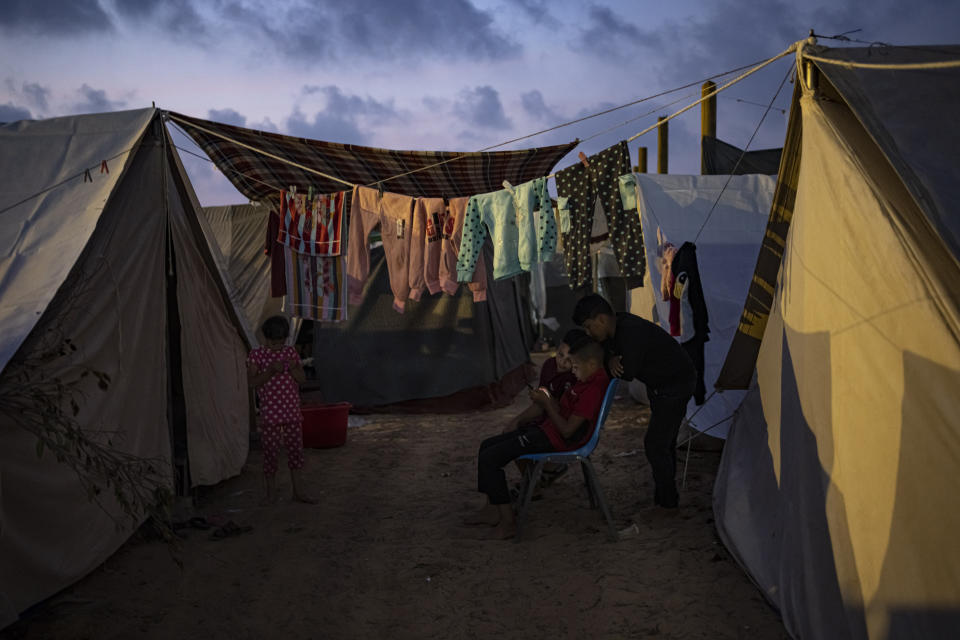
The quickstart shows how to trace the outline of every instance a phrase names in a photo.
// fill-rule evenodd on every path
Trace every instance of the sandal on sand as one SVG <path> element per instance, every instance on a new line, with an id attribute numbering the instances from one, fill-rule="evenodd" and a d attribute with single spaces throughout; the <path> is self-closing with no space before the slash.
<path id="1" fill-rule="evenodd" d="M 210 539 L 219 540 L 249 532 L 253 530 L 253 527 L 249 525 L 240 526 L 232 521 L 228 521 L 227 523 L 212 532 Z"/>

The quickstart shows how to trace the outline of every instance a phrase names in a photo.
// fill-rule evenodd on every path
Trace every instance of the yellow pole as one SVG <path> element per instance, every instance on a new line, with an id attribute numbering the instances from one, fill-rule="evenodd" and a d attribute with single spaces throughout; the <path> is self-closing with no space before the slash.
<path id="1" fill-rule="evenodd" d="M 669 121 L 666 121 L 666 117 L 662 116 L 658 118 L 658 151 L 657 172 L 663 174 L 668 173 L 668 133 Z"/>
<path id="2" fill-rule="evenodd" d="M 709 137 L 716 138 L 717 100 L 716 95 L 714 95 L 701 103 L 701 173 L 704 174 L 706 170 L 703 155 L 703 137 Z M 702 85 L 701 96 L 704 97 L 716 90 L 716 84 L 711 81 L 707 81 Z"/>
<path id="3" fill-rule="evenodd" d="M 638 165 L 635 170 L 636 172 L 641 173 L 647 173 L 647 147 L 642 146 L 638 148 Z"/>

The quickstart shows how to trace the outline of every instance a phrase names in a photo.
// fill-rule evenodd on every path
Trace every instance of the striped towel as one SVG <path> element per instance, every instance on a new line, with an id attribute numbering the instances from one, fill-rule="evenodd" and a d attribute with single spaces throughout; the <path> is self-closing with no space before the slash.
<path id="1" fill-rule="evenodd" d="M 348 319 L 348 298 L 345 257 L 341 256 L 330 257 L 310 255 L 285 246 L 284 250 L 287 284 L 287 294 L 284 299 L 284 311 L 294 316 L 316 321 L 333 322 L 342 322 Z"/>
<path id="2" fill-rule="evenodd" d="M 278 240 L 281 244 L 291 247 L 300 253 L 315 256 L 341 256 L 341 243 L 345 204 L 347 200 L 345 192 L 317 195 L 311 198 L 292 189 L 281 193 L 281 223 Z"/>

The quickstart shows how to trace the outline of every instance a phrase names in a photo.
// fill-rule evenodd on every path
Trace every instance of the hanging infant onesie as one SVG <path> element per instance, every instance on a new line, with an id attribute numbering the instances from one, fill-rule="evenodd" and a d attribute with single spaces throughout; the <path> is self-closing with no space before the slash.
<path id="1" fill-rule="evenodd" d="M 372 188 L 357 186 L 353 190 L 349 236 L 348 261 L 347 269 L 351 304 L 359 304 L 362 300 L 362 291 L 370 270 L 370 257 L 368 245 L 368 237 L 375 227 L 380 226 L 391 289 L 394 295 L 393 308 L 403 314 L 410 289 L 409 261 L 413 226 L 413 211 L 414 199 L 409 196 L 387 192 L 381 193 Z"/>
<path id="2" fill-rule="evenodd" d="M 549 201 L 545 178 L 540 178 L 517 186 L 490 193 L 477 195 L 470 198 L 465 215 L 457 270 L 459 282 L 470 282 L 488 231 L 493 242 L 494 252 L 493 274 L 495 279 L 504 279 L 529 270 L 533 263 L 551 259 L 555 253 L 557 238 L 556 224 L 553 216 L 540 216 L 538 224 L 534 212 Z"/>
<path id="3" fill-rule="evenodd" d="M 442 229 L 446 215 L 444 199 L 440 198 L 417 198 L 414 209 L 413 224 L 413 232 L 411 243 L 409 271 L 410 279 L 410 299 L 419 300 L 425 288 L 432 295 L 438 293 L 441 289 L 439 272 L 442 247 Z"/>
<path id="4" fill-rule="evenodd" d="M 441 233 L 442 237 L 442 249 L 439 266 L 439 277 L 442 290 L 449 295 L 455 295 L 459 286 L 457 266 L 462 237 L 463 226 L 469 197 L 449 199 L 449 210 L 446 215 Z M 486 300 L 486 274 L 485 259 L 481 250 L 476 263 L 476 267 L 468 287 L 472 293 L 474 302 L 481 302 Z"/>
<path id="5" fill-rule="evenodd" d="M 569 229 L 563 233 L 565 263 L 570 280 L 570 287 L 575 289 L 592 281 L 589 246 L 595 203 L 598 198 L 607 218 L 610 238 L 622 277 L 643 276 L 645 271 L 645 261 L 640 223 L 636 211 L 623 211 L 618 177 L 631 171 L 627 141 L 621 142 L 587 158 L 588 167 L 579 162 L 556 173 L 556 181 L 562 226 Z"/>

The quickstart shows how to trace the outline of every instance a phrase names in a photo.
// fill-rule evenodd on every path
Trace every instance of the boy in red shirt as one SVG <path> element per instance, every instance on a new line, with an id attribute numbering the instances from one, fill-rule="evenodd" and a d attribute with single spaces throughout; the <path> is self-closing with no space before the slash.
<path id="1" fill-rule="evenodd" d="M 470 524 L 487 524 L 495 527 L 492 537 L 496 539 L 507 539 L 516 535 L 516 523 L 505 474 L 503 467 L 520 455 L 576 449 L 586 443 L 592 435 L 609 380 L 604 367 L 604 352 L 600 343 L 586 339 L 571 347 L 572 370 L 578 382 L 567 390 L 559 400 L 553 397 L 544 389 L 530 391 L 530 400 L 534 404 L 511 422 L 517 426 L 514 430 L 487 439 L 481 444 L 478 455 L 478 490 L 488 496 L 487 505 L 466 522 Z"/>

